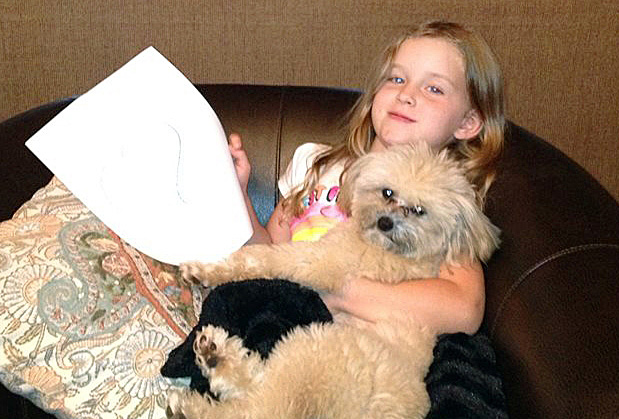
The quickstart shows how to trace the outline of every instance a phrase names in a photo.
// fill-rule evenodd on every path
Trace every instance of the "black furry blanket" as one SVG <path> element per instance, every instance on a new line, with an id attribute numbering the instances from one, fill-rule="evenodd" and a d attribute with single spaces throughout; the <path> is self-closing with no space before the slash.
<path id="1" fill-rule="evenodd" d="M 292 282 L 280 280 L 252 280 L 221 285 L 212 290 L 204 301 L 199 321 L 183 343 L 171 352 L 161 371 L 162 375 L 172 378 L 191 377 L 191 388 L 203 393 L 210 392 L 207 380 L 203 377 L 195 363 L 195 358 L 192 347 L 196 331 L 206 324 L 220 326 L 229 332 L 242 338 L 246 347 L 259 352 L 263 358 L 267 356 L 279 338 L 298 325 L 306 325 L 312 322 L 331 322 L 332 317 L 317 293 Z M 501 380 L 496 368 L 495 354 L 489 341 L 484 335 L 453 334 L 440 336 L 434 351 L 434 360 L 425 379 L 431 402 L 431 409 L 427 417 L 431 419 L 470 418 L 507 419 L 505 399 Z"/>

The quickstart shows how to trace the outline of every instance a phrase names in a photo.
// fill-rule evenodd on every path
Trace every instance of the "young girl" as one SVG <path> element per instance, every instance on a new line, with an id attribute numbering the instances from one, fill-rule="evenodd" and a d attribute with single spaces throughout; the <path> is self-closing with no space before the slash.
<path id="1" fill-rule="evenodd" d="M 426 142 L 436 149 L 448 148 L 462 161 L 482 203 L 495 174 L 495 165 L 503 145 L 504 111 L 502 78 L 496 59 L 481 37 L 454 23 L 438 21 L 422 25 L 404 34 L 385 50 L 376 75 L 352 110 L 346 141 L 332 147 L 310 143 L 300 146 L 278 184 L 284 199 L 278 204 L 265 228 L 259 224 L 249 197 L 245 194 L 255 231 L 250 243 L 277 243 L 292 240 L 315 240 L 337 222 L 345 218 L 333 204 L 341 174 L 355 159 L 369 152 L 380 152 L 394 144 Z M 485 300 L 483 272 L 480 263 L 464 263 L 460 266 L 443 266 L 437 278 L 418 278 L 395 285 L 386 284 L 351 276 L 341 293 L 323 295 L 323 299 L 332 313 L 342 311 L 368 321 L 395 316 L 413 316 L 439 333 L 476 332 L 482 321 Z M 239 136 L 233 133 L 230 137 L 230 149 L 243 190 L 247 190 L 250 165 Z"/>

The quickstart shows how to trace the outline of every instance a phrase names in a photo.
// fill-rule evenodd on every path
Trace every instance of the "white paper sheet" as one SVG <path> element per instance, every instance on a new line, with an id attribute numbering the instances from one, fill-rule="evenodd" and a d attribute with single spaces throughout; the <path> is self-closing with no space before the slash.
<path id="1" fill-rule="evenodd" d="M 153 47 L 149 47 L 89 91 L 78 98 L 27 141 L 26 145 L 96 216 L 124 240 L 142 252 L 162 262 L 174 264 L 190 260 L 214 261 L 226 256 L 244 244 L 252 234 L 251 224 L 221 124 L 207 101 L 175 67 Z"/>

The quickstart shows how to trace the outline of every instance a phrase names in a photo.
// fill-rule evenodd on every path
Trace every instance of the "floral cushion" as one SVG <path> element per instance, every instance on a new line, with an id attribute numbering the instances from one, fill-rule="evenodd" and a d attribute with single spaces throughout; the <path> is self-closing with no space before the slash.
<path id="1" fill-rule="evenodd" d="M 142 254 L 115 235 L 71 194 L 61 182 L 55 178 L 17 211 L 13 218 L 0 224 L 0 380 L 10 390 L 30 399 L 39 406 L 61 417 L 98 418 L 164 418 L 166 390 L 171 386 L 184 384 L 161 376 L 159 371 L 169 351 L 181 343 L 196 322 L 204 295 L 199 288 L 192 289 L 180 285 L 177 267 L 160 263 Z"/>

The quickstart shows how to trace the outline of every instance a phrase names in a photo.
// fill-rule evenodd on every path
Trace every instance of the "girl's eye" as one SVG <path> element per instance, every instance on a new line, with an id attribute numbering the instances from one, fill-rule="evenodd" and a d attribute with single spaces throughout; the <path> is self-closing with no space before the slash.
<path id="1" fill-rule="evenodd" d="M 438 94 L 443 94 L 443 92 L 439 87 L 435 86 L 429 86 L 428 89 L 431 93 Z"/>
<path id="2" fill-rule="evenodd" d="M 388 200 L 392 198 L 394 193 L 393 190 L 389 189 L 390 188 L 386 188 L 382 190 L 382 194 L 385 199 Z"/>
<path id="3" fill-rule="evenodd" d="M 393 76 L 388 79 L 388 80 L 393 83 L 396 84 L 403 84 L 404 82 L 404 78 L 395 76 Z"/>

